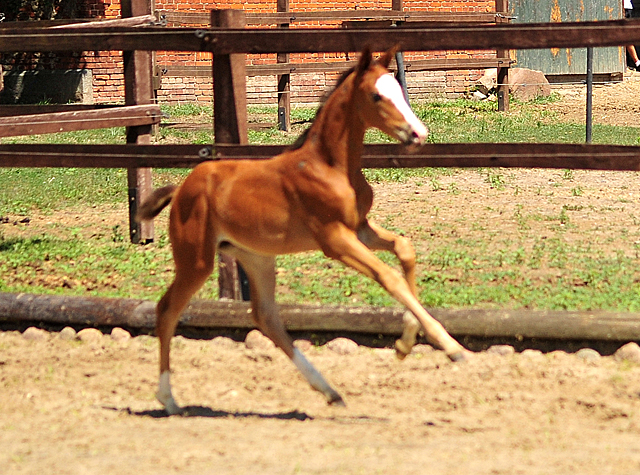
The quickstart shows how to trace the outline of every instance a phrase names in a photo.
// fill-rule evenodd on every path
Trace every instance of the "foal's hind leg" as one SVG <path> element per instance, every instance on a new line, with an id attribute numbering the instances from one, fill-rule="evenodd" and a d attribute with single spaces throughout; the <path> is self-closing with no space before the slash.
<path id="1" fill-rule="evenodd" d="M 327 256 L 340 261 L 377 281 L 395 298 L 412 312 L 425 330 L 426 337 L 434 344 L 446 352 L 450 359 L 454 361 L 464 359 L 467 352 L 462 346 L 449 335 L 442 325 L 425 310 L 412 292 L 408 283 L 401 275 L 378 259 L 357 237 L 354 232 L 338 221 L 324 226 L 317 234 L 318 241 Z"/>
<path id="2" fill-rule="evenodd" d="M 176 403 L 172 394 L 170 380 L 170 343 L 182 312 L 194 294 L 204 283 L 213 270 L 213 263 L 203 268 L 194 267 L 187 270 L 183 267 L 176 270 L 176 276 L 173 282 L 158 304 L 156 310 L 157 315 L 156 326 L 156 331 L 160 344 L 160 379 L 156 397 L 164 406 L 168 414 L 178 414 L 183 411 Z"/>
<path id="3" fill-rule="evenodd" d="M 358 239 L 366 245 L 369 249 L 376 250 L 382 250 L 393 252 L 399 260 L 404 272 L 405 278 L 413 295 L 417 298 L 417 291 L 415 271 L 415 252 L 409 240 L 383 228 L 370 221 L 365 221 L 357 232 Z M 411 351 L 415 344 L 417 335 L 420 329 L 420 322 L 410 311 L 406 311 L 403 317 L 403 333 L 400 339 L 395 341 L 396 355 L 399 359 L 404 359 Z"/>
<path id="4" fill-rule="evenodd" d="M 219 249 L 237 258 L 246 272 L 250 282 L 250 287 L 253 318 L 260 330 L 276 344 L 288 356 L 314 389 L 322 393 L 326 397 L 328 404 L 345 405 L 339 393 L 332 388 L 315 368 L 294 345 L 279 316 L 275 296 L 275 257 L 257 255 L 232 246 Z"/>

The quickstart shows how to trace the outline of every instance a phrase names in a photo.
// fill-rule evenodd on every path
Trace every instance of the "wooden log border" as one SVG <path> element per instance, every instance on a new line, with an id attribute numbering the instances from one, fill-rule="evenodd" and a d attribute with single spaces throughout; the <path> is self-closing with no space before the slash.
<path id="1" fill-rule="evenodd" d="M 427 309 L 455 337 L 536 339 L 547 340 L 587 340 L 613 342 L 640 341 L 640 314 L 598 311 L 537 311 L 517 309 L 435 309 Z M 58 326 L 121 327 L 149 331 L 155 327 L 155 302 L 145 300 L 6 293 L 0 293 L 0 323 L 53 325 Z M 403 309 L 387 307 L 346 307 L 331 305 L 280 305 L 280 315 L 288 330 L 296 332 L 339 332 L 394 336 L 401 334 Z M 216 330 L 240 329 L 249 330 L 255 327 L 250 315 L 250 303 L 235 301 L 211 301 L 193 300 L 184 313 L 178 327 L 185 329 Z"/>

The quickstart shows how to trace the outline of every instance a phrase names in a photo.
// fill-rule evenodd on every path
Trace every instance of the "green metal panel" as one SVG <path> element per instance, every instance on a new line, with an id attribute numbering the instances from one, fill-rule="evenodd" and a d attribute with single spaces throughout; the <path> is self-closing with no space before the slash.
<path id="1" fill-rule="evenodd" d="M 618 0 L 510 0 L 509 7 L 512 15 L 518 17 L 512 22 L 517 23 L 564 22 L 621 19 L 623 15 L 622 1 Z M 516 51 L 517 66 L 541 71 L 547 75 L 557 75 L 586 74 L 586 48 L 560 49 L 550 49 L 520 50 Z M 594 48 L 594 74 L 608 74 L 623 73 L 625 65 L 625 51 L 622 47 Z"/>

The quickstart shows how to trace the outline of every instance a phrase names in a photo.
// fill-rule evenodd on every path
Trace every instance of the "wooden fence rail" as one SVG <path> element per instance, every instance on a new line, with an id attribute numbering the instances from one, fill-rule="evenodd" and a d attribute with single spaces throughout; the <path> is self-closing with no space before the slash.
<path id="1" fill-rule="evenodd" d="M 463 143 L 459 144 L 427 144 L 413 153 L 401 145 L 391 144 L 366 145 L 363 157 L 363 167 L 368 168 L 471 167 L 539 168 L 640 171 L 640 146 L 627 146 L 591 144 L 520 143 Z M 0 167 L 48 167 L 115 168 L 148 167 L 159 168 L 189 168 L 205 160 L 252 159 L 268 159 L 283 151 L 287 147 L 280 145 L 242 145 L 226 144 L 204 145 L 88 145 L 63 144 L 0 144 Z"/>
<path id="2" fill-rule="evenodd" d="M 246 13 L 246 23 L 250 26 L 254 26 L 328 22 L 361 21 L 417 21 L 432 22 L 441 24 L 462 23 L 499 23 L 505 21 L 506 12 L 441 12 L 378 10 L 333 10 L 331 11 L 295 12 L 290 11 L 276 12 Z M 166 21 L 168 25 L 174 26 L 181 25 L 205 25 L 209 23 L 210 13 L 185 12 L 165 10 L 158 10 L 157 15 L 161 21 Z"/>
<path id="3" fill-rule="evenodd" d="M 144 125 L 160 124 L 162 114 L 159 106 L 153 104 L 149 105 L 143 105 L 70 111 L 32 114 L 3 117 L 0 123 L 0 137 L 4 137 L 64 132 L 114 127 L 114 125 L 130 127 Z"/>
<path id="4" fill-rule="evenodd" d="M 582 22 L 514 24 L 483 26 L 450 26 L 442 27 L 405 25 L 394 29 L 380 28 L 344 29 L 340 28 L 296 29 L 216 29 L 145 27 L 123 28 L 95 28 L 91 31 L 81 28 L 58 30 L 47 28 L 33 28 L 29 29 L 7 28 L 0 30 L 0 52 L 82 51 L 86 50 L 119 51 L 195 51 L 225 54 L 243 53 L 249 54 L 334 52 L 359 52 L 366 46 L 375 45 L 375 49 L 382 51 L 399 44 L 403 51 L 430 51 L 454 49 L 480 50 L 597 47 L 617 46 L 640 42 L 640 19 Z"/>

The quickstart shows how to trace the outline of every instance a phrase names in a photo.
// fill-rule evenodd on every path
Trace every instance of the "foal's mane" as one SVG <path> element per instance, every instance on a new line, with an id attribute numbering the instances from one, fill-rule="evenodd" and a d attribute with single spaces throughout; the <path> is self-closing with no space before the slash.
<path id="1" fill-rule="evenodd" d="M 328 92 L 323 95 L 320 100 L 320 104 L 312 121 L 312 122 L 298 137 L 289 147 L 288 150 L 296 150 L 302 147 L 306 141 L 308 134 L 310 130 L 313 126 L 316 118 L 323 108 L 326 102 L 331 95 L 346 79 L 349 75 L 355 71 L 356 65 L 347 70 L 342 73 L 336 82 L 335 86 Z"/>

